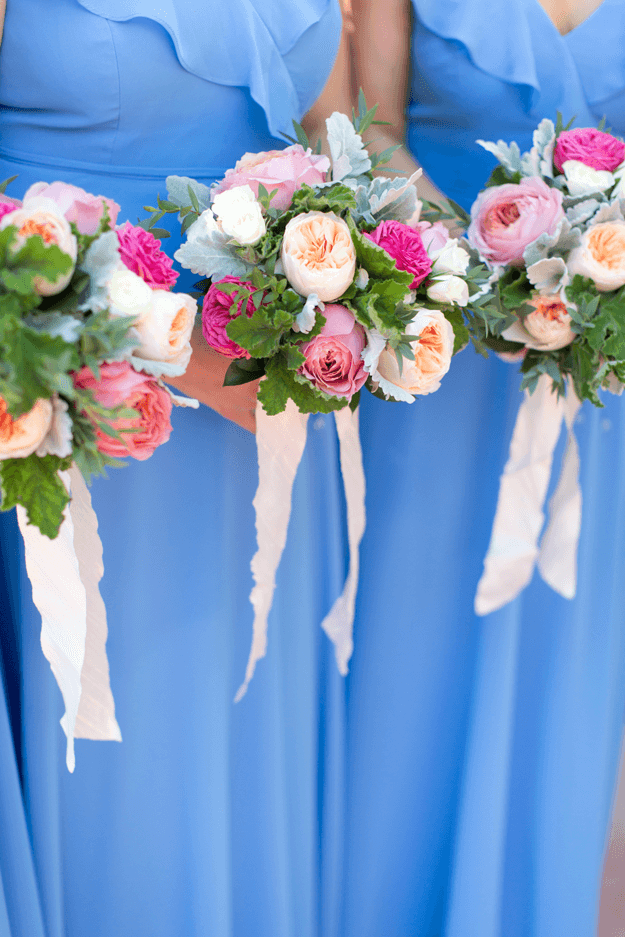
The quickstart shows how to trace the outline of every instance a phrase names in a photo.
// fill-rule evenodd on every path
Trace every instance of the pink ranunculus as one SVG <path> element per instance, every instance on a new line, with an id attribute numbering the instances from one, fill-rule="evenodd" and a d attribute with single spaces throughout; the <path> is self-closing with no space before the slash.
<path id="1" fill-rule="evenodd" d="M 562 194 L 558 189 L 549 187 L 541 178 L 531 177 L 522 180 L 519 184 L 510 183 L 488 188 L 479 194 L 471 209 L 472 220 L 467 233 L 468 242 L 477 249 L 482 259 L 492 264 L 507 265 L 523 265 L 523 250 L 543 233 L 554 234 L 558 225 L 563 219 Z"/>
<path id="2" fill-rule="evenodd" d="M 259 184 L 263 185 L 269 193 L 278 188 L 271 202 L 271 207 L 281 210 L 287 209 L 290 205 L 295 191 L 306 184 L 312 186 L 325 180 L 325 175 L 331 165 L 327 156 L 312 154 L 311 149 L 305 150 L 297 143 L 284 149 L 255 153 L 247 153 L 236 163 L 235 168 L 227 171 L 225 177 L 214 190 L 215 194 L 222 192 L 237 186 L 249 185 L 258 198 Z"/>
<path id="3" fill-rule="evenodd" d="M 35 196 L 41 196 L 52 199 L 58 206 L 68 221 L 76 224 L 79 233 L 87 235 L 94 234 L 97 230 L 104 212 L 104 206 L 108 208 L 109 223 L 114 227 L 121 207 L 112 200 L 103 196 L 96 196 L 87 192 L 81 188 L 64 182 L 57 181 L 51 184 L 42 182 L 33 184 L 29 189 L 24 197 L 24 201 Z"/>
<path id="4" fill-rule="evenodd" d="M 300 372 L 318 389 L 332 396 L 351 398 L 364 384 L 367 378 L 361 355 L 366 343 L 364 328 L 357 322 L 350 310 L 339 304 L 326 304 L 323 314 L 326 320 L 320 334 L 301 346 L 300 350 L 307 357 Z"/>
<path id="5" fill-rule="evenodd" d="M 442 249 L 450 238 L 449 231 L 443 222 L 438 221 L 433 224 L 426 221 L 420 221 L 415 226 L 421 235 L 424 246 L 429 255 Z"/>
<path id="6" fill-rule="evenodd" d="M 122 260 L 126 267 L 139 276 L 151 287 L 159 289 L 171 289 L 175 284 L 179 274 L 173 270 L 173 261 L 161 248 L 161 241 L 155 238 L 153 234 L 138 226 L 134 226 L 127 221 L 116 229 L 119 243 L 119 252 Z"/>
<path id="7" fill-rule="evenodd" d="M 123 435 L 120 440 L 104 433 L 96 426 L 97 446 L 101 452 L 116 458 L 132 457 L 138 460 L 144 460 L 150 457 L 156 448 L 168 440 L 172 429 L 170 419 L 172 404 L 170 395 L 153 380 L 137 372 L 126 362 L 101 364 L 101 376 L 99 382 L 86 366 L 74 375 L 74 384 L 78 388 L 91 390 L 96 400 L 106 407 L 124 406 L 136 409 L 138 416 L 134 419 L 120 419 L 110 424 Z M 135 430 L 130 433 L 123 430 Z"/>
<path id="8" fill-rule="evenodd" d="M 22 206 L 22 202 L 16 199 L 11 198 L 1 193 L 0 194 L 0 219 L 5 215 L 14 211 Z"/>
<path id="9" fill-rule="evenodd" d="M 230 339 L 226 331 L 226 327 L 229 321 L 242 313 L 243 299 L 236 300 L 234 295 L 220 289 L 221 284 L 236 284 L 252 291 L 254 290 L 253 284 L 234 276 L 226 276 L 221 280 L 211 285 L 203 300 L 202 315 L 202 331 L 207 343 L 217 351 L 229 358 L 250 358 L 249 352 Z M 246 302 L 245 312 L 249 318 L 254 314 L 254 306 L 250 297 Z"/>
<path id="10" fill-rule="evenodd" d="M 568 160 L 574 160 L 594 169 L 612 172 L 625 160 L 625 143 L 609 134 L 593 128 L 578 128 L 562 132 L 559 136 L 554 151 L 554 164 L 559 171 L 563 172 L 563 164 Z"/>
<path id="11" fill-rule="evenodd" d="M 433 263 L 426 250 L 420 231 L 395 220 L 388 220 L 380 223 L 376 229 L 370 233 L 365 233 L 366 237 L 384 249 L 395 261 L 398 269 L 414 274 L 410 288 L 415 289 L 430 273 Z"/>

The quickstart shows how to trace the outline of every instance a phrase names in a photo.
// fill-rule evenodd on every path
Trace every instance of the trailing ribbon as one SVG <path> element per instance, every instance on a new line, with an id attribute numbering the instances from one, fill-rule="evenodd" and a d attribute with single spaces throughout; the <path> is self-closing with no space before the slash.
<path id="1" fill-rule="evenodd" d="M 61 723 L 67 737 L 66 765 L 71 773 L 75 768 L 74 737 L 121 741 L 121 734 L 115 718 L 115 707 L 109 683 L 109 673 L 105 647 L 107 634 L 106 613 L 98 585 L 103 572 L 102 547 L 97 531 L 97 519 L 82 475 L 75 465 L 59 474 L 72 498 L 64 513 L 64 519 L 56 539 L 51 540 L 28 522 L 26 512 L 21 506 L 17 507 L 18 521 L 25 545 L 26 566 L 33 590 L 33 601 L 42 616 L 41 645 L 63 696 L 66 710 Z"/>
<path id="2" fill-rule="evenodd" d="M 517 417 L 510 448 L 509 458 L 501 478 L 498 501 L 490 542 L 475 599 L 475 610 L 478 615 L 485 615 L 503 606 L 516 597 L 530 581 L 536 564 L 544 580 L 561 595 L 572 599 L 576 586 L 576 556 L 581 520 L 581 494 L 578 481 L 579 459 L 573 427 L 580 403 L 570 383 L 566 395 L 558 397 L 552 390 L 552 379 L 543 374 L 533 394 L 526 392 Z M 568 429 L 568 442 L 559 483 L 550 503 L 550 521 L 539 549 L 538 540 L 544 521 L 543 507 L 551 474 L 553 455 L 560 433 L 563 417 Z"/>
<path id="3" fill-rule="evenodd" d="M 256 513 L 257 549 L 251 564 L 255 584 L 250 595 L 254 611 L 252 643 L 244 680 L 235 697 L 237 703 L 246 692 L 258 661 L 265 656 L 267 645 L 267 623 L 272 604 L 277 570 L 285 547 L 292 500 L 292 489 L 306 442 L 308 415 L 300 413 L 294 403 L 289 399 L 285 412 L 269 417 L 258 403 L 256 411 L 256 435 L 260 482 L 253 502 Z M 365 491 L 361 451 L 358 433 L 358 417 L 348 407 L 335 413 L 347 507 L 350 556 L 349 571 L 343 592 L 321 625 L 335 644 L 337 663 L 341 673 L 345 675 L 352 650 L 352 632 L 359 563 L 358 552 L 365 525 L 364 495 Z"/>

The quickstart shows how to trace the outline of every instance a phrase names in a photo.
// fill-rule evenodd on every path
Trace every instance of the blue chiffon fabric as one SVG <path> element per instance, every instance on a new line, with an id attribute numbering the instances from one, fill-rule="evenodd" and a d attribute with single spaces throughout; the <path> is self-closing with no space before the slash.
<path id="1" fill-rule="evenodd" d="M 341 839 L 343 688 L 329 643 L 318 626 L 343 586 L 346 569 L 344 509 L 333 419 L 313 418 L 295 489 L 291 524 L 269 624 L 269 650 L 241 704 L 233 705 L 251 643 L 250 562 L 256 545 L 252 502 L 257 481 L 254 437 L 205 407 L 175 412 L 173 438 L 146 462 L 130 464 L 91 487 L 104 548 L 105 568 L 102 591 L 108 609 L 110 676 L 124 743 L 77 742 L 76 774 L 64 769 L 61 698 L 39 644 L 40 619 L 32 606 L 13 517 L 3 515 L 2 555 L 5 578 L 0 722 L 0 937 L 248 937 L 311 937 L 327 930 L 339 895 L 320 908 L 320 884 L 332 896 Z M 80 3 L 75 0 L 9 2 L 0 61 L 0 178 L 20 174 L 11 190 L 20 195 L 35 181 L 61 179 L 116 199 L 122 207 L 120 219 L 142 217 L 171 171 L 193 176 L 209 184 L 245 153 L 283 146 L 277 136 L 318 97 L 336 56 L 342 22 L 337 0 L 251 3 Z M 185 275 L 178 286 L 189 288 L 196 277 Z M 163 245 L 172 253 L 179 243 L 174 236 Z"/>
<path id="2" fill-rule="evenodd" d="M 473 598 L 489 540 L 498 487 L 521 397 L 516 368 L 492 357 L 487 363 L 469 348 L 456 357 L 438 392 L 408 407 L 362 398 L 361 429 L 368 488 L 368 526 L 362 549 L 362 572 L 348 707 L 348 786 L 346 934 L 372 937 L 592 937 L 595 932 L 602 863 L 619 760 L 625 700 L 625 399 L 604 394 L 605 410 L 585 404 L 575 428 L 581 450 L 583 509 L 577 598 L 567 602 L 536 577 L 519 599 L 483 620 L 472 614 Z M 536 0 L 415 0 L 407 142 L 427 173 L 443 191 L 468 209 L 494 166 L 493 158 L 474 143 L 476 139 L 516 141 L 529 150 L 532 131 L 542 117 L 576 117 L 576 126 L 596 125 L 604 114 L 615 133 L 625 136 L 625 10 L 620 0 L 608 0 L 581 26 L 562 38 Z"/>

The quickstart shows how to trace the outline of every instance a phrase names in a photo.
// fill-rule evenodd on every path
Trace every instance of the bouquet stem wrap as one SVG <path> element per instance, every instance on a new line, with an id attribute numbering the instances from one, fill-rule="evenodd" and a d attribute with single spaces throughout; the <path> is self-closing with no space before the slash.
<path id="1" fill-rule="evenodd" d="M 76 465 L 60 475 L 72 497 L 56 539 L 52 540 L 42 534 L 38 528 L 28 523 L 25 509 L 18 504 L 17 511 L 19 524 L 25 544 L 26 566 L 32 587 L 34 603 L 42 616 L 41 645 L 63 696 L 66 710 L 61 722 L 67 737 L 67 767 L 71 773 L 75 768 L 74 737 L 121 741 L 121 733 L 115 718 L 115 708 L 109 682 L 109 672 L 106 650 L 107 627 L 105 607 L 99 591 L 99 582 L 103 573 L 102 546 L 97 531 L 97 520 L 85 482 Z"/>
<path id="2" fill-rule="evenodd" d="M 516 597 L 531 580 L 535 565 L 546 582 L 563 597 L 573 598 L 576 590 L 576 559 L 581 520 L 581 492 L 579 486 L 579 456 L 573 430 L 574 421 L 581 405 L 570 382 L 565 395 L 558 397 L 552 390 L 552 379 L 543 374 L 533 394 L 526 392 L 518 414 L 511 443 L 509 458 L 501 478 L 497 507 L 489 546 L 475 599 L 475 610 L 478 615 L 485 615 L 502 607 Z M 545 518 L 543 508 L 551 475 L 553 456 L 564 418 L 568 431 L 568 442 L 558 485 L 549 505 L 550 520 L 540 545 L 538 541 Z"/>
<path id="3" fill-rule="evenodd" d="M 268 616 L 272 606 L 276 574 L 285 545 L 291 510 L 293 485 L 304 450 L 307 432 L 308 414 L 300 413 L 294 402 L 289 399 L 285 411 L 269 417 L 259 403 L 256 410 L 256 434 L 259 470 L 259 485 L 253 502 L 256 513 L 257 549 L 251 564 L 255 584 L 250 595 L 254 613 L 252 644 L 244 681 L 234 698 L 236 703 L 245 695 L 257 663 L 266 653 Z M 341 673 L 345 675 L 353 647 L 352 633 L 359 564 L 359 547 L 365 527 L 365 486 L 357 414 L 346 408 L 335 413 L 348 515 L 348 535 L 350 551 L 350 566 L 344 590 L 321 625 L 335 645 L 337 662 Z"/>

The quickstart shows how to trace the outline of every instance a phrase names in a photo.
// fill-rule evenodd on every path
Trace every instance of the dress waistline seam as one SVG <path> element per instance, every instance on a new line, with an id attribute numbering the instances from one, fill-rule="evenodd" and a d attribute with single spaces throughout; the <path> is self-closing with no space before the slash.
<path id="1" fill-rule="evenodd" d="M 227 167 L 178 167 L 172 166 L 160 167 L 128 166 L 75 160 L 59 157 L 49 157 L 39 154 L 22 152 L 6 148 L 0 147 L 0 158 L 17 164 L 46 167 L 52 166 L 62 172 L 64 168 L 99 175 L 106 174 L 116 177 L 134 178 L 141 179 L 148 177 L 159 178 L 174 174 L 191 176 L 195 178 L 221 179 L 225 174 Z"/>

